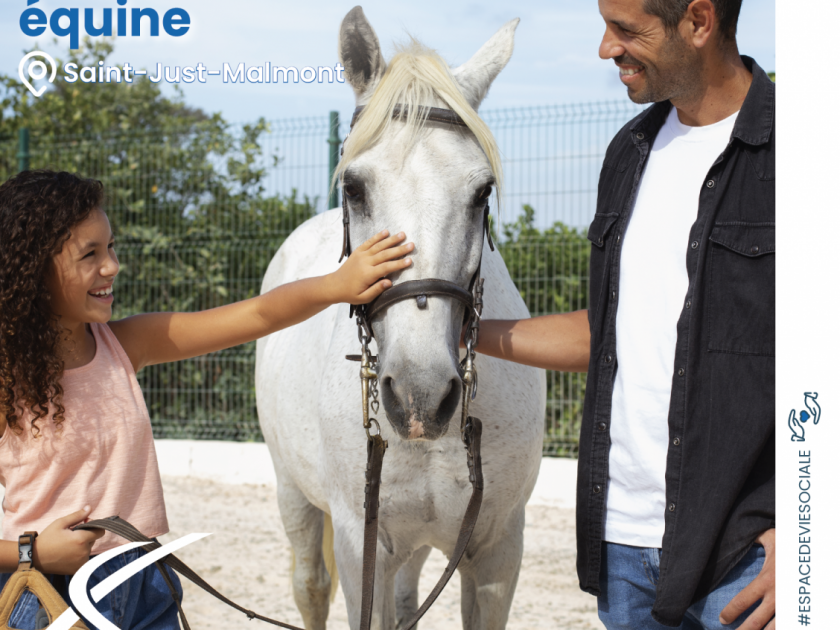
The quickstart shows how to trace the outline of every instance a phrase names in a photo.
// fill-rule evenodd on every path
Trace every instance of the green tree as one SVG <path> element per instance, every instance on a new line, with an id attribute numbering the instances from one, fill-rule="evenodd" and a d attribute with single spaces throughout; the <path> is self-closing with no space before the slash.
<path id="1" fill-rule="evenodd" d="M 557 222 L 545 230 L 535 227 L 535 211 L 532 206 L 524 204 L 520 216 L 513 222 L 502 225 L 499 249 L 511 276 L 532 316 L 566 312 L 588 308 L 588 281 L 590 244 L 584 233 Z M 566 456 L 576 454 L 585 388 L 585 374 L 565 373 L 547 371 L 546 435 L 544 447 L 547 453 Z"/>

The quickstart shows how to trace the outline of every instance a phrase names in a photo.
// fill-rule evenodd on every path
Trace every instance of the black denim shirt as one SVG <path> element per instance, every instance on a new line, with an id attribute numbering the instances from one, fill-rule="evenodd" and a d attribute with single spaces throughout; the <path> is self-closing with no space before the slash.
<path id="1" fill-rule="evenodd" d="M 757 536 L 775 524 L 774 406 L 775 366 L 775 141 L 774 120 L 775 86 L 752 58 L 741 58 L 754 77 L 726 148 L 713 164 L 698 195 L 698 214 L 685 245 L 689 285 L 677 325 L 677 339 L 668 422 L 669 442 L 666 469 L 666 508 L 660 574 L 652 616 L 663 625 L 678 626 L 687 607 L 710 592 L 747 552 Z M 610 143 L 600 176 L 596 214 L 591 225 L 590 302 L 591 352 L 580 440 L 577 494 L 577 567 L 582 590 L 599 595 L 599 575 L 609 473 L 611 405 L 616 368 L 622 357 L 616 356 L 616 315 L 618 300 L 621 244 L 651 145 L 672 108 L 668 101 L 653 105 L 626 125 Z"/>

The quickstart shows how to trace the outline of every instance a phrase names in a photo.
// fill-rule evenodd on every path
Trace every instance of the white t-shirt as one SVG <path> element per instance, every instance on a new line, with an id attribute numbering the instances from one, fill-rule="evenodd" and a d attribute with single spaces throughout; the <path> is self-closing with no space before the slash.
<path id="1" fill-rule="evenodd" d="M 610 434 L 609 473 L 605 541 L 641 547 L 661 547 L 665 524 L 665 473 L 669 439 L 668 416 L 675 359 L 678 320 L 685 305 L 688 280 L 686 263 L 690 230 L 697 217 L 700 192 L 710 169 L 729 141 L 737 113 L 717 123 L 699 128 L 681 124 L 675 107 L 655 139 L 640 183 L 632 214 L 624 234 L 621 255 L 617 317 L 617 372 L 613 390 Z"/>

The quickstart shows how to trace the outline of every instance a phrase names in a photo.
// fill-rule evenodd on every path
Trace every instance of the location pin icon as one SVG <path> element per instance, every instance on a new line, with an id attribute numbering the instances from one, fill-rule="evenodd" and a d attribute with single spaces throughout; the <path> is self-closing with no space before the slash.
<path id="1" fill-rule="evenodd" d="M 45 91 L 47 86 L 36 89 L 29 80 L 30 77 L 33 81 L 41 80 L 46 76 L 48 72 L 46 64 L 40 60 L 33 61 L 29 66 L 25 68 L 27 61 L 34 57 L 43 57 L 50 65 L 50 75 L 48 79 L 50 83 L 54 82 L 57 71 L 56 61 L 47 53 L 40 51 L 33 51 L 24 56 L 19 65 L 19 77 L 23 83 L 35 97 L 40 97 Z"/>

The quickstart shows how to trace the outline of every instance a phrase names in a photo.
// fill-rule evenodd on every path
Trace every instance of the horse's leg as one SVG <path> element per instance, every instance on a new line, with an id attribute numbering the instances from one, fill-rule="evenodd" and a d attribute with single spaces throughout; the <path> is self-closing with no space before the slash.
<path id="1" fill-rule="evenodd" d="M 419 605 L 418 598 L 418 587 L 421 570 L 432 549 L 428 545 L 414 551 L 408 562 L 399 569 L 395 581 L 395 594 L 397 630 L 401 629 L 404 623 L 410 619 L 416 611 Z"/>
<path id="2" fill-rule="evenodd" d="M 326 622 L 329 610 L 330 596 L 330 578 L 323 558 L 322 545 L 324 522 L 324 513 L 309 502 L 290 477 L 280 459 L 275 457 L 275 467 L 278 487 L 277 492 L 279 509 L 286 534 L 291 543 L 294 555 L 294 572 L 292 578 L 294 598 L 307 630 L 326 630 Z"/>
<path id="3" fill-rule="evenodd" d="M 503 534 L 492 543 L 476 550 L 469 559 L 463 558 L 460 569 L 462 589 L 461 600 L 462 619 L 464 630 L 500 630 L 505 628 L 514 594 L 520 568 L 523 550 L 523 538 L 524 510 L 520 518 L 514 517 Z"/>
<path id="4" fill-rule="evenodd" d="M 336 561 L 346 601 L 349 624 L 352 630 L 358 630 L 361 616 L 362 584 L 361 580 L 363 563 L 362 546 L 364 527 L 361 521 L 352 523 L 348 528 L 348 523 L 339 523 L 334 520 Z M 396 559 L 391 550 L 385 548 L 381 536 L 377 548 L 377 556 L 375 572 L 375 582 L 371 622 L 371 630 L 394 630 L 396 622 L 394 584 L 394 579 L 401 563 Z"/>

